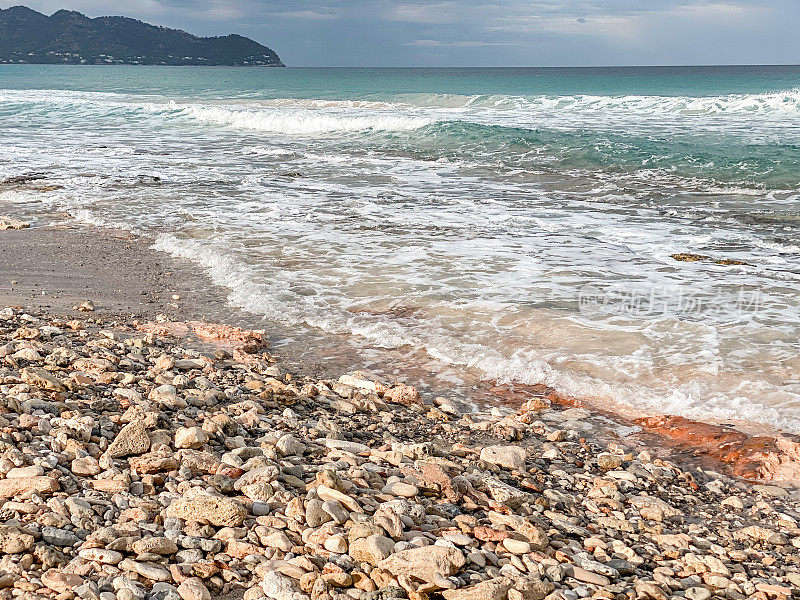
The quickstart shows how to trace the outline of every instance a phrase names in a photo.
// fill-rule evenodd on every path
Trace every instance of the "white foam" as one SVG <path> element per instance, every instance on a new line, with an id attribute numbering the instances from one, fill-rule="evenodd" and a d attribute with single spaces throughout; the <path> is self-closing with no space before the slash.
<path id="1" fill-rule="evenodd" d="M 308 135 L 372 130 L 377 131 L 407 131 L 421 128 L 433 122 L 431 118 L 358 112 L 338 112 L 334 113 L 313 109 L 237 109 L 221 107 L 192 105 L 180 107 L 176 105 L 181 114 L 201 122 L 227 126 L 236 129 L 247 129 L 281 134 Z"/>

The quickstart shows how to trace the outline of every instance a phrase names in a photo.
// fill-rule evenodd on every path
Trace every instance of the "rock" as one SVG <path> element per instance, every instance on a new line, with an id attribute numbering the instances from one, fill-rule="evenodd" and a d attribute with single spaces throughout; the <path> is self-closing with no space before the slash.
<path id="1" fill-rule="evenodd" d="M 520 516 L 512 514 L 505 514 L 494 511 L 489 511 L 488 516 L 491 522 L 496 525 L 503 525 L 512 529 L 526 538 L 530 545 L 532 550 L 538 551 L 542 551 L 548 546 L 549 542 L 547 534 L 540 528 L 524 518 Z"/>
<path id="2" fill-rule="evenodd" d="M 106 451 L 106 455 L 112 458 L 120 458 L 132 455 L 144 454 L 150 447 L 150 440 L 143 422 L 137 420 L 129 423 L 122 428 Z"/>
<path id="3" fill-rule="evenodd" d="M 193 577 L 185 580 L 178 586 L 177 591 L 182 600 L 211 600 L 211 594 L 200 578 Z"/>
<path id="4" fill-rule="evenodd" d="M 602 453 L 597 456 L 598 467 L 605 471 L 610 471 L 618 469 L 623 463 L 623 457 L 616 454 L 608 453 Z"/>
<path id="5" fill-rule="evenodd" d="M 324 546 L 326 550 L 339 554 L 343 554 L 348 552 L 348 544 L 345 536 L 341 534 L 337 534 L 329 537 L 324 541 Z"/>
<path id="6" fill-rule="evenodd" d="M 134 561 L 130 559 L 125 559 L 119 563 L 118 567 L 125 571 L 133 572 L 142 577 L 151 581 L 166 582 L 172 581 L 172 576 L 168 570 L 164 567 L 155 563 Z"/>
<path id="7" fill-rule="evenodd" d="M 20 375 L 22 380 L 28 384 L 48 391 L 61 392 L 66 391 L 67 388 L 59 379 L 49 372 L 40 368 L 26 368 L 21 370 Z"/>
<path id="8" fill-rule="evenodd" d="M 261 586 L 264 593 L 269 600 L 308 600 L 308 596 L 302 593 L 297 587 L 294 581 L 276 571 L 271 571 L 264 576 Z"/>
<path id="9" fill-rule="evenodd" d="M 722 506 L 734 509 L 735 510 L 744 510 L 744 504 L 741 499 L 735 496 L 731 496 L 723 500 L 720 504 Z"/>
<path id="10" fill-rule="evenodd" d="M 506 550 L 512 554 L 519 555 L 526 554 L 531 551 L 531 547 L 529 543 L 525 541 L 507 538 L 502 541 L 502 543 Z"/>
<path id="11" fill-rule="evenodd" d="M 413 548 L 396 553 L 378 563 L 378 567 L 386 570 L 397 576 L 403 575 L 420 581 L 431 582 L 438 576 L 447 577 L 456 573 L 466 562 L 464 555 L 458 549 L 440 546 L 428 546 L 419 548 Z"/>
<path id="12" fill-rule="evenodd" d="M 186 427 L 178 429 L 175 433 L 175 439 L 174 443 L 176 448 L 182 448 L 199 449 L 208 441 L 208 437 L 201 427 Z"/>
<path id="13" fill-rule="evenodd" d="M 602 575 L 588 571 L 582 568 L 573 565 L 567 573 L 579 581 L 600 586 L 607 586 L 611 584 L 611 581 L 606 577 Z"/>
<path id="14" fill-rule="evenodd" d="M 502 480 L 489 476 L 483 476 L 483 482 L 492 498 L 497 502 L 505 505 L 512 510 L 517 508 L 523 504 L 530 496 L 529 494 L 501 481 Z"/>
<path id="15" fill-rule="evenodd" d="M 80 538 L 72 532 L 67 530 L 53 527 L 44 526 L 41 531 L 44 542 L 61 547 L 69 547 L 73 546 L 80 541 Z"/>
<path id="16" fill-rule="evenodd" d="M 92 561 L 107 564 L 115 565 L 119 563 L 123 560 L 123 556 L 120 552 L 98 548 L 84 548 L 77 553 L 82 558 L 88 561 Z"/>
<path id="17" fill-rule="evenodd" d="M 279 439 L 276 444 L 276 449 L 284 456 L 289 456 L 302 455 L 306 449 L 306 445 L 302 443 L 290 434 L 286 434 Z"/>
<path id="18" fill-rule="evenodd" d="M 24 221 L 7 216 L 0 216 L 0 230 L 20 230 L 31 226 L 31 222 Z"/>
<path id="19" fill-rule="evenodd" d="M 324 485 L 319 485 L 317 488 L 317 493 L 320 499 L 324 501 L 336 500 L 346 507 L 349 511 L 360 513 L 363 511 L 355 499 L 344 493 Z"/>
<path id="20" fill-rule="evenodd" d="M 525 460 L 527 455 L 525 450 L 518 446 L 503 446 L 497 445 L 483 448 L 480 453 L 480 459 L 485 462 L 516 471 L 523 471 L 525 466 Z"/>
<path id="21" fill-rule="evenodd" d="M 133 551 L 139 554 L 143 554 L 148 553 L 162 555 L 168 555 L 175 554 L 178 550 L 177 545 L 172 541 L 164 537 L 150 537 L 135 541 L 133 544 Z"/>
<path id="22" fill-rule="evenodd" d="M 55 492 L 59 490 L 60 486 L 57 480 L 50 477 L 41 476 L 35 477 L 24 477 L 5 479 L 0 480 L 0 498 L 9 498 L 20 495 L 25 495 L 30 493 L 47 494 Z"/>
<path id="23" fill-rule="evenodd" d="M 391 555 L 394 548 L 395 542 L 391 539 L 379 534 L 375 534 L 364 538 L 357 539 L 351 542 L 349 549 L 349 554 L 355 561 L 368 563 L 373 566 L 377 566 L 381 561 L 387 558 Z"/>
<path id="24" fill-rule="evenodd" d="M 689 587 L 685 592 L 685 597 L 691 600 L 708 600 L 713 596 L 712 592 L 708 588 L 701 586 Z"/>
<path id="25" fill-rule="evenodd" d="M 506 577 L 484 581 L 469 587 L 453 590 L 444 590 L 441 595 L 447 600 L 507 600 L 508 592 L 511 587 L 511 581 Z"/>
<path id="26" fill-rule="evenodd" d="M 70 470 L 76 475 L 87 477 L 96 475 L 100 473 L 102 469 L 100 468 L 98 460 L 90 456 L 86 457 L 74 459 L 71 464 Z"/>
<path id="27" fill-rule="evenodd" d="M 328 449 L 341 450 L 355 454 L 370 453 L 370 447 L 360 443 L 345 441 L 347 440 L 330 439 L 326 439 L 325 444 Z"/>
<path id="28" fill-rule="evenodd" d="M 0 553 L 5 554 L 16 554 L 25 552 L 33 546 L 35 540 L 34 536 L 24 532 L 14 526 L 0 525 Z"/>
<path id="29" fill-rule="evenodd" d="M 41 579 L 43 585 L 60 594 L 66 592 L 73 590 L 84 584 L 83 578 L 75 574 L 66 573 L 52 569 L 42 574 Z"/>
<path id="30" fill-rule="evenodd" d="M 423 403 L 420 392 L 414 387 L 406 385 L 398 385 L 385 392 L 384 393 L 384 397 L 398 404 L 406 406 L 410 406 Z"/>
<path id="31" fill-rule="evenodd" d="M 206 495 L 199 495 L 192 499 L 174 499 L 165 512 L 166 516 L 179 518 L 185 520 L 206 522 L 219 527 L 239 527 L 247 516 L 247 510 L 242 504 L 229 498 Z"/>

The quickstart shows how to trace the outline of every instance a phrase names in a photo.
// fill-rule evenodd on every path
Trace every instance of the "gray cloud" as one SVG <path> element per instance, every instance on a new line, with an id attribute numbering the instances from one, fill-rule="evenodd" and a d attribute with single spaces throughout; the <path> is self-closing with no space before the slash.
<path id="1" fill-rule="evenodd" d="M 93 16 L 116 13 L 205 35 L 240 32 L 274 48 L 290 65 L 570 65 L 635 64 L 787 63 L 800 61 L 800 37 L 792 30 L 800 17 L 800 3 L 794 0 L 432 0 L 131 0 L 110 10 L 108 0 L 28 0 L 27 6 L 49 14 L 60 8 L 74 9 Z M 0 8 L 18 3 L 0 2 Z"/>

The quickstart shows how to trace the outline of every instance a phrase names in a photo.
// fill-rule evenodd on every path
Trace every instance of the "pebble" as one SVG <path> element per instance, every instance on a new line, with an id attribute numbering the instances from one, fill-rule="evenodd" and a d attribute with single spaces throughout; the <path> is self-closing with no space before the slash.
<path id="1" fill-rule="evenodd" d="M 73 326 L 54 318 L 7 309 L 0 312 L 0 598 L 39 594 L 62 600 L 205 600 L 242 595 L 245 600 L 428 600 L 535 600 L 713 598 L 775 600 L 790 597 L 799 584 L 800 512 L 797 492 L 788 486 L 746 483 L 727 474 L 706 472 L 602 437 L 607 424 L 582 409 L 560 409 L 537 397 L 517 411 L 503 407 L 488 411 L 457 400 L 429 399 L 407 384 L 392 384 L 362 372 L 321 380 L 288 374 L 262 354 L 261 333 L 221 328 L 214 335 L 250 348 L 216 353 L 152 332 L 85 321 Z"/>

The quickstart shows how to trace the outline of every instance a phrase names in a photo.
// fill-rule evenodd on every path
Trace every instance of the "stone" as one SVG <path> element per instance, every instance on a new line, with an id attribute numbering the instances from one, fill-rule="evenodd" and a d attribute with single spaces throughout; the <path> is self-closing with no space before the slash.
<path id="1" fill-rule="evenodd" d="M 511 587 L 511 582 L 507 577 L 487 580 L 466 588 L 462 588 L 454 590 L 444 590 L 441 595 L 447 600 L 506 600 L 508 592 Z"/>
<path id="2" fill-rule="evenodd" d="M 623 457 L 619 455 L 610 453 L 602 453 L 597 456 L 598 467 L 605 471 L 610 471 L 618 469 L 623 463 Z"/>
<path id="3" fill-rule="evenodd" d="M 455 548 L 440 546 L 428 546 L 417 548 L 407 549 L 392 555 L 378 563 L 378 567 L 398 576 L 402 575 L 410 578 L 427 582 L 432 582 L 438 576 L 446 577 L 456 574 L 465 564 L 466 560 L 462 552 Z"/>
<path id="4" fill-rule="evenodd" d="M 200 578 L 196 577 L 192 577 L 185 580 L 178 586 L 177 591 L 182 600 L 211 600 L 211 593 Z"/>
<path id="5" fill-rule="evenodd" d="M 106 455 L 112 458 L 120 458 L 132 455 L 144 454 L 150 447 L 150 440 L 143 422 L 138 420 L 129 423 L 122 428 L 117 435 L 106 451 Z"/>
<path id="6" fill-rule="evenodd" d="M 0 553 L 5 554 L 16 554 L 25 552 L 33 546 L 35 539 L 33 535 L 24 532 L 16 527 L 5 525 L 0 525 Z"/>
<path id="7" fill-rule="evenodd" d="M 146 553 L 162 555 L 168 555 L 175 554 L 178 550 L 177 545 L 172 541 L 164 537 L 149 537 L 138 540 L 133 543 L 133 551 L 140 555 Z"/>
<path id="8" fill-rule="evenodd" d="M 320 485 L 316 488 L 319 498 L 325 501 L 335 500 L 339 502 L 352 512 L 362 513 L 363 511 L 358 502 L 348 495 L 344 493 L 324 485 Z"/>
<path id="9" fill-rule="evenodd" d="M 354 540 L 350 543 L 349 554 L 355 561 L 369 564 L 375 566 L 392 554 L 394 548 L 395 542 L 391 539 L 382 535 L 376 534 L 366 537 Z"/>
<path id="10" fill-rule="evenodd" d="M 336 534 L 326 539 L 324 543 L 325 550 L 339 554 L 343 554 L 348 552 L 348 544 L 344 535 L 340 534 Z"/>
<path id="11" fill-rule="evenodd" d="M 65 384 L 52 374 L 44 369 L 30 368 L 21 369 L 20 376 L 23 381 L 28 384 L 45 390 L 57 392 L 63 392 L 67 390 Z"/>
<path id="12" fill-rule="evenodd" d="M 264 575 L 261 585 L 263 591 L 267 598 L 271 600 L 308 600 L 308 597 L 300 591 L 293 580 L 275 571 L 272 571 Z"/>
<path id="13" fill-rule="evenodd" d="M 582 568 L 573 565 L 567 573 L 579 581 L 600 586 L 607 586 L 611 584 L 611 581 L 606 577 L 602 575 L 588 571 Z"/>
<path id="14" fill-rule="evenodd" d="M 31 222 L 24 221 L 7 216 L 0 216 L 0 230 L 19 230 L 31 227 Z"/>
<path id="15" fill-rule="evenodd" d="M 407 385 L 398 385 L 384 392 L 384 397 L 398 404 L 406 406 L 410 406 L 423 403 L 420 392 L 414 387 Z"/>
<path id="16" fill-rule="evenodd" d="M 369 453 L 370 450 L 369 446 L 359 443 L 335 439 L 325 439 L 325 446 L 330 449 L 336 450 L 340 450 L 356 454 Z"/>
<path id="17" fill-rule="evenodd" d="M 41 579 L 43 585 L 60 594 L 73 590 L 84 584 L 83 578 L 77 574 L 66 573 L 53 569 L 42 574 Z"/>
<path id="18" fill-rule="evenodd" d="M 123 556 L 120 552 L 99 548 L 84 548 L 78 552 L 78 556 L 86 560 L 107 564 L 115 565 L 119 563 L 123 560 Z"/>
<path id="19" fill-rule="evenodd" d="M 525 450 L 518 446 L 506 446 L 496 445 L 483 448 L 480 453 L 480 459 L 485 462 L 515 471 L 523 471 L 525 466 L 525 461 L 527 454 Z"/>
<path id="20" fill-rule="evenodd" d="M 149 562 L 140 562 L 129 559 L 125 559 L 117 565 L 122 570 L 135 573 L 140 576 L 152 581 L 165 582 L 172 581 L 172 576 L 168 569 L 155 563 Z"/>
<path id="21" fill-rule="evenodd" d="M 73 546 L 80 541 L 80 538 L 72 532 L 67 530 L 48 526 L 44 526 L 41 531 L 43 540 L 48 543 L 56 546 L 65 547 L 69 547 Z"/>
<path id="22" fill-rule="evenodd" d="M 175 431 L 175 448 L 197 449 L 201 448 L 208 440 L 207 434 L 199 427 L 184 427 Z"/>
<path id="23" fill-rule="evenodd" d="M 306 449 L 306 445 L 302 443 L 290 434 L 285 434 L 276 442 L 276 449 L 284 456 L 289 456 L 302 455 Z"/>
<path id="24" fill-rule="evenodd" d="M 199 495 L 191 499 L 174 499 L 165 512 L 166 516 L 179 518 L 185 520 L 206 522 L 219 527 L 239 527 L 247 516 L 247 510 L 241 503 L 229 498 L 206 495 Z"/>
<path id="25" fill-rule="evenodd" d="M 518 540 L 511 538 L 507 538 L 502 541 L 503 547 L 512 554 L 519 555 L 526 554 L 530 552 L 531 548 L 530 544 L 526 541 Z"/>
<path id="26" fill-rule="evenodd" d="M 0 498 L 9 498 L 20 495 L 25 495 L 30 493 L 45 494 L 53 493 L 59 490 L 60 486 L 58 480 L 44 476 L 38 476 L 36 477 L 24 477 L 5 479 L 0 480 Z"/>
<path id="27" fill-rule="evenodd" d="M 685 597 L 691 600 L 709 600 L 713 595 L 711 591 L 707 588 L 703 586 L 697 586 L 686 589 L 685 593 Z"/>
<path id="28" fill-rule="evenodd" d="M 90 456 L 81 458 L 77 458 L 72 461 L 70 469 L 75 475 L 84 476 L 84 477 L 98 475 L 101 471 L 98 460 Z"/>

